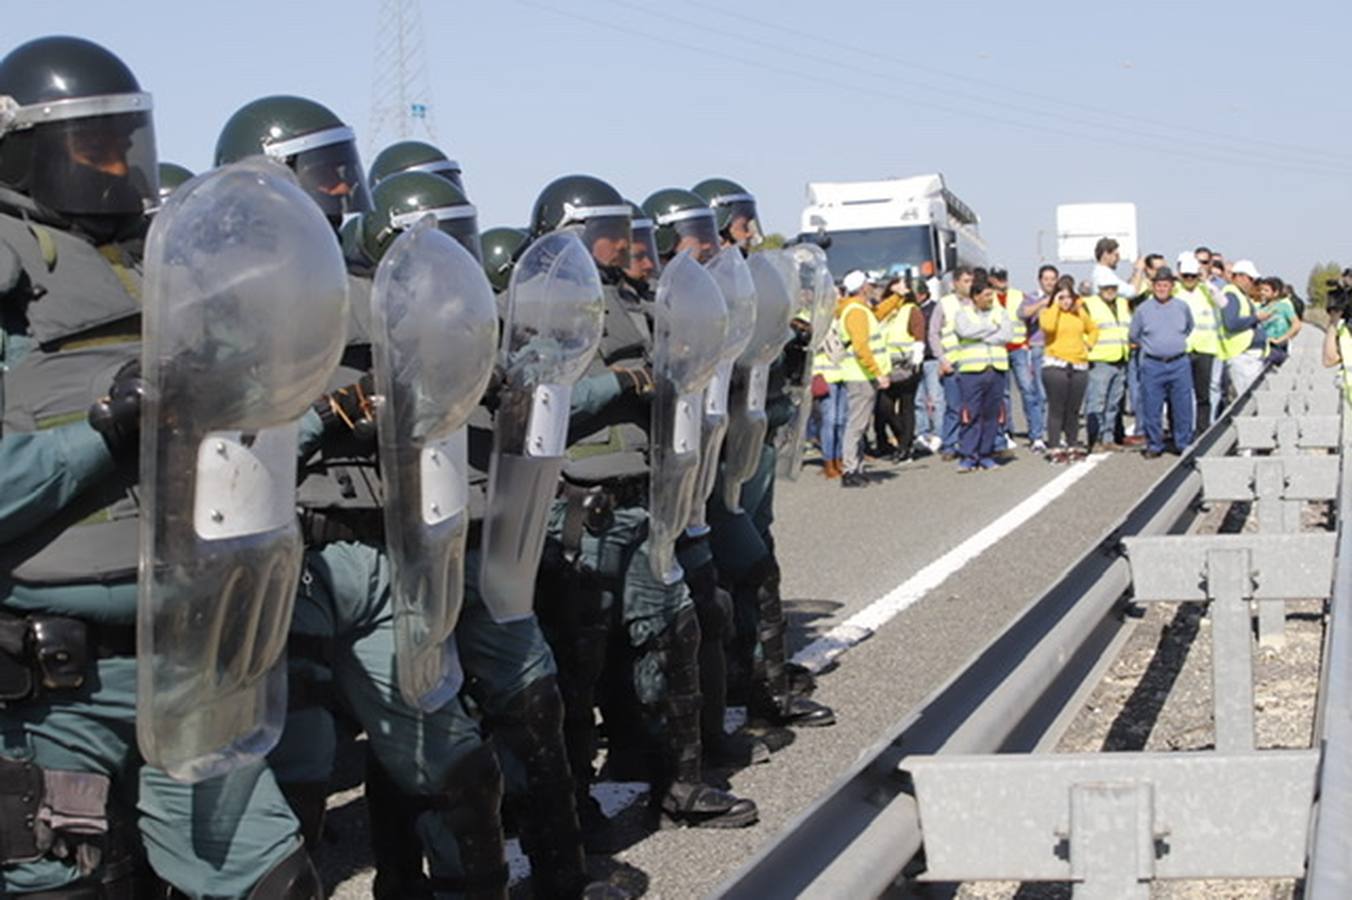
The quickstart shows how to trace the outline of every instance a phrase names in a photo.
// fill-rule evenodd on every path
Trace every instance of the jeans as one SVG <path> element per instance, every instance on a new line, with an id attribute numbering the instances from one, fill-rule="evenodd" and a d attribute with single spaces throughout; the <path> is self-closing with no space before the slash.
<path id="1" fill-rule="evenodd" d="M 1126 363 L 1092 362 L 1090 368 L 1086 393 L 1086 424 L 1089 444 L 1112 441 L 1118 438 L 1121 407 L 1126 377 Z"/>
<path id="2" fill-rule="evenodd" d="M 926 359 L 923 364 L 922 379 L 917 392 L 915 401 L 916 421 L 916 434 L 921 437 L 939 437 L 942 433 L 946 407 L 945 395 L 941 386 L 939 364 L 938 359 Z"/>
<path id="3" fill-rule="evenodd" d="M 1142 404 L 1140 373 L 1140 353 L 1133 350 L 1127 365 L 1127 397 L 1130 409 L 1130 413 L 1134 419 L 1131 431 L 1132 435 L 1142 435 L 1143 431 L 1140 422 L 1140 412 Z"/>
<path id="4" fill-rule="evenodd" d="M 823 462 L 842 459 L 843 437 L 847 415 L 847 395 L 845 382 L 831 383 L 828 395 L 821 402 L 820 442 Z"/>
<path id="5" fill-rule="evenodd" d="M 959 384 L 961 409 L 960 444 L 960 454 L 965 464 L 991 458 L 995 448 L 1004 388 L 1007 383 L 1007 373 L 989 367 L 981 371 L 960 373 L 954 378 Z"/>
<path id="6" fill-rule="evenodd" d="M 945 453 L 956 453 L 958 448 L 958 438 L 961 414 L 962 400 L 957 371 L 940 378 L 945 405 L 941 438 L 941 451 Z"/>
<path id="7" fill-rule="evenodd" d="M 1033 368 L 1033 348 L 1025 347 L 1009 352 L 1010 377 L 1018 389 L 1026 422 L 1029 441 L 1041 439 L 1045 429 L 1044 417 L 1045 405 L 1045 395 L 1040 376 L 1040 358 L 1037 369 Z M 1012 432 L 1013 412 L 1011 398 L 1011 390 L 1007 381 L 1005 393 L 1005 417 L 1006 429 Z"/>
<path id="8" fill-rule="evenodd" d="M 1213 420 L 1213 406 L 1211 398 L 1211 391 L 1213 372 L 1217 367 L 1217 357 L 1213 354 L 1192 353 L 1190 357 L 1190 361 L 1196 401 L 1195 428 L 1204 431 L 1209 427 Z"/>
<path id="9" fill-rule="evenodd" d="M 1143 401 L 1141 416 L 1147 440 L 1147 450 L 1158 453 L 1165 449 L 1163 430 L 1163 409 L 1166 399 L 1170 407 L 1174 444 L 1181 452 L 1194 438 L 1192 373 L 1190 361 L 1186 355 L 1168 362 L 1144 358 L 1141 363 L 1141 370 Z"/>

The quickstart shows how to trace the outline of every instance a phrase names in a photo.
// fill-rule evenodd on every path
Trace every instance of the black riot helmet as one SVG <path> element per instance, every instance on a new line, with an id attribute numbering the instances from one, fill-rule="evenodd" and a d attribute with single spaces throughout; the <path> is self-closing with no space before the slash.
<path id="1" fill-rule="evenodd" d="M 40 38 L 21 45 L 0 60 L 0 181 L 54 212 L 77 219 L 98 218 L 111 223 L 129 218 L 139 221 L 158 201 L 157 159 L 150 94 L 143 92 L 135 76 L 119 58 L 100 45 L 76 37 L 57 36 Z"/>
<path id="2" fill-rule="evenodd" d="M 388 146 L 377 155 L 371 164 L 368 174 L 369 185 L 372 190 L 384 179 L 401 172 L 418 171 L 436 174 L 450 181 L 464 193 L 461 165 L 456 161 L 451 159 L 442 151 L 431 144 L 414 140 L 404 140 Z"/>
<path id="3" fill-rule="evenodd" d="M 625 270 L 625 277 L 635 284 L 645 284 L 659 273 L 662 261 L 658 249 L 655 225 L 653 221 L 643 209 L 634 202 L 626 200 L 631 210 L 631 238 L 629 263 Z"/>
<path id="4" fill-rule="evenodd" d="M 194 172 L 181 165 L 170 162 L 159 162 L 158 169 L 159 190 L 158 188 L 159 201 L 161 205 L 179 187 L 194 177 Z"/>
<path id="5" fill-rule="evenodd" d="M 570 175 L 558 178 L 545 187 L 536 200 L 531 219 L 531 237 L 537 238 L 545 234 L 567 228 L 575 229 L 601 269 L 622 270 L 628 265 L 631 224 L 630 209 L 621 196 L 611 185 L 595 177 L 584 175 Z"/>
<path id="6" fill-rule="evenodd" d="M 707 264 L 719 251 L 719 234 L 713 210 L 697 193 L 678 188 L 668 188 L 657 191 L 645 200 L 643 208 L 656 226 L 656 246 L 664 262 L 684 250 L 690 250 L 699 262 Z"/>
<path id="7" fill-rule="evenodd" d="M 508 289 L 511 273 L 517 259 L 529 240 L 529 234 L 525 229 L 508 227 L 496 227 L 483 232 L 481 236 L 482 260 L 486 275 L 495 291 L 500 292 Z"/>
<path id="8" fill-rule="evenodd" d="M 220 166 L 251 156 L 262 154 L 284 162 L 293 169 L 302 188 L 313 198 L 336 229 L 346 215 L 368 211 L 371 205 L 353 131 L 325 106 L 309 99 L 294 96 L 276 95 L 252 101 L 235 112 L 223 127 L 216 146 L 215 165 Z"/>
<path id="9" fill-rule="evenodd" d="M 763 240 L 757 213 L 755 197 L 736 182 L 722 178 L 709 178 L 695 185 L 692 190 L 706 201 L 715 212 L 719 232 L 726 243 L 745 249 L 759 245 Z"/>
<path id="10" fill-rule="evenodd" d="M 462 192 L 446 179 L 426 172 L 405 172 L 385 178 L 375 189 L 372 197 L 373 209 L 362 216 L 361 243 L 366 255 L 377 263 L 399 233 L 429 215 L 435 218 L 440 229 L 455 239 L 478 260 L 482 260 L 476 212 Z"/>

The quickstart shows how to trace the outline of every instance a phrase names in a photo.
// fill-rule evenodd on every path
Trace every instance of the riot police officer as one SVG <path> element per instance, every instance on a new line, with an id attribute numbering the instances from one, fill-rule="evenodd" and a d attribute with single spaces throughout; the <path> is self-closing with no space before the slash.
<path id="1" fill-rule="evenodd" d="M 716 492 L 709 511 L 714 555 L 721 575 L 733 596 L 737 616 L 736 693 L 745 697 L 753 729 L 772 735 L 774 728 L 785 725 L 824 726 L 835 723 L 833 710 L 804 696 L 813 686 L 805 671 L 794 668 L 787 658 L 786 623 L 780 591 L 780 575 L 770 528 L 773 520 L 773 490 L 777 460 L 774 432 L 793 418 L 792 404 L 784 390 L 785 365 L 803 365 L 801 335 L 795 332 L 782 356 L 770 368 L 765 404 L 769 426 L 754 475 L 741 486 L 739 511 L 731 509 Z M 762 240 L 754 196 L 734 181 L 710 177 L 692 188 L 714 207 L 723 244 L 746 252 Z"/>
<path id="2" fill-rule="evenodd" d="M 435 174 L 449 181 L 460 191 L 465 192 L 460 164 L 446 155 L 442 150 L 430 144 L 415 140 L 404 140 L 386 147 L 373 160 L 368 174 L 370 187 L 374 189 L 386 178 L 404 172 L 414 171 Z"/>
<path id="3" fill-rule="evenodd" d="M 98 44 L 71 37 L 49 37 L 22 44 L 0 62 L 0 306 L 6 311 L 0 341 L 5 364 L 0 435 L 0 666 L 0 726 L 10 737 L 0 753 L 0 894 L 74 898 L 149 896 L 149 888 L 137 882 L 134 846 L 140 844 L 158 876 L 185 893 L 261 898 L 311 898 L 321 890 L 290 811 L 268 769 L 259 762 L 195 784 L 181 783 L 140 761 L 134 718 L 138 542 L 137 466 L 140 416 L 140 244 L 149 208 L 159 201 L 151 99 L 122 61 Z"/>
<path id="4" fill-rule="evenodd" d="M 385 864 L 377 841 L 377 897 L 403 897 L 455 891 L 478 897 L 504 896 L 507 882 L 500 817 L 501 774 L 497 759 L 457 698 L 429 713 L 410 705 L 400 693 L 392 662 L 395 655 L 390 562 L 383 550 L 380 477 L 375 458 L 371 370 L 371 268 L 358 277 L 349 266 L 350 317 L 346 352 L 331 387 L 301 422 L 302 481 L 298 498 L 310 549 L 291 632 L 292 680 L 299 702 L 292 702 L 285 733 L 269 761 L 310 834 L 318 834 L 336 751 L 337 730 L 328 695 L 366 731 L 370 751 L 401 793 L 417 797 L 416 830 L 432 876 L 424 883 L 419 866 L 413 883 L 404 882 L 405 869 Z M 371 206 L 352 131 L 322 104 L 300 97 L 274 96 L 247 103 L 226 124 L 217 143 L 217 163 L 262 153 L 292 165 L 300 182 L 336 228 L 345 214 L 370 212 Z M 463 196 L 447 182 L 425 175 L 454 195 L 455 205 L 414 209 L 431 196 L 392 188 L 383 193 L 384 218 L 358 227 L 364 255 L 373 267 L 400 229 L 393 218 L 401 213 L 447 211 L 453 235 L 477 250 L 477 229 L 465 229 Z"/>
<path id="5" fill-rule="evenodd" d="M 609 628 L 617 621 L 627 659 L 622 668 L 629 676 L 661 752 L 653 774 L 653 805 L 665 822 L 702 827 L 740 827 L 753 823 L 758 815 L 755 804 L 704 784 L 701 767 L 698 618 L 684 581 L 667 584 L 653 575 L 648 559 L 646 503 L 649 475 L 646 449 L 653 379 L 650 367 L 651 326 L 642 304 L 619 292 L 631 242 L 631 210 L 611 185 L 590 176 L 576 175 L 556 179 L 539 194 L 532 215 L 533 236 L 569 229 L 578 233 L 600 272 L 604 289 L 604 329 L 599 350 L 572 394 L 568 455 L 559 496 L 551 512 L 536 607 L 558 661 L 565 705 L 565 733 L 585 824 L 599 824 L 599 812 L 583 790 L 593 774 L 595 686 L 604 667 Z"/>

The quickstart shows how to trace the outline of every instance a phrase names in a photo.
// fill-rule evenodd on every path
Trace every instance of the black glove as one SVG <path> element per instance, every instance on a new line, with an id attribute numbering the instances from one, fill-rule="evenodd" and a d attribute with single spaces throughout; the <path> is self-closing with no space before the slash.
<path id="1" fill-rule="evenodd" d="M 114 459 L 120 462 L 137 457 L 141 411 L 145 388 L 141 375 L 140 359 L 134 359 L 123 364 L 116 372 L 106 395 L 95 402 L 88 411 L 88 423 L 101 435 Z"/>
<path id="2" fill-rule="evenodd" d="M 650 366 L 645 365 L 641 368 L 632 368 L 612 367 L 611 372 L 615 374 L 619 381 L 622 394 L 633 395 L 642 397 L 652 394 L 654 390 L 654 379 Z"/>
<path id="3" fill-rule="evenodd" d="M 372 373 L 366 372 L 358 382 L 342 387 L 322 396 L 315 402 L 314 407 L 322 422 L 324 435 L 331 438 L 354 437 L 364 442 L 373 440 L 375 436 L 375 411 L 372 399 L 374 392 Z"/>
<path id="4" fill-rule="evenodd" d="M 501 392 L 506 383 L 506 370 L 501 364 L 495 363 L 489 380 L 485 388 L 480 404 L 489 411 L 495 413 L 499 405 Z"/>

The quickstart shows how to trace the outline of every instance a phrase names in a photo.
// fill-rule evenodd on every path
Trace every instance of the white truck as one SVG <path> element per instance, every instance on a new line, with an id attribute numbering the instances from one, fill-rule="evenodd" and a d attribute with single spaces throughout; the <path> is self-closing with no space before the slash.
<path id="1" fill-rule="evenodd" d="M 986 245 L 979 233 L 979 216 L 947 188 L 941 173 L 904 178 L 843 182 L 814 182 L 807 185 L 807 204 L 802 214 L 800 240 L 815 242 L 826 250 L 832 272 L 838 277 L 856 268 L 876 277 L 899 274 L 941 279 L 959 265 L 986 266 Z"/>

